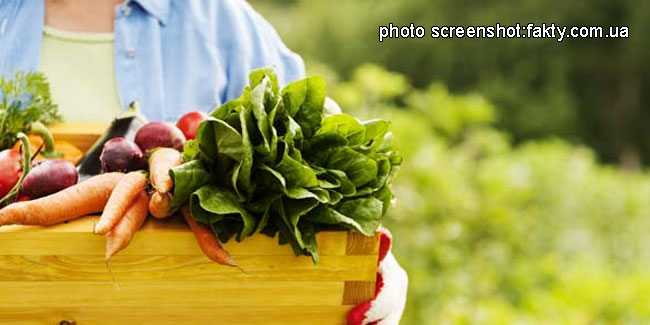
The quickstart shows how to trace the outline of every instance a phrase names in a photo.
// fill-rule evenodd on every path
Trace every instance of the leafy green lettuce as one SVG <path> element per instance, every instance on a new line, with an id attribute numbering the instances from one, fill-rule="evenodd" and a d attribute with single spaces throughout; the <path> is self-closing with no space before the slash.
<path id="1" fill-rule="evenodd" d="M 245 87 L 240 98 L 230 101 L 221 106 L 198 128 L 196 140 L 187 144 L 184 154 L 186 163 L 169 171 L 175 183 L 173 206 L 177 208 L 189 202 L 191 211 L 199 222 L 209 225 L 221 241 L 227 241 L 234 236 L 238 242 L 256 233 L 263 233 L 272 237 L 278 234 L 280 244 L 290 244 L 296 254 L 310 255 L 316 263 L 318 256 L 315 234 L 321 229 L 344 228 L 353 229 L 369 236 L 376 231 L 392 197 L 389 185 L 392 176 L 401 162 L 401 158 L 393 144 L 388 122 L 379 120 L 362 122 L 351 116 L 343 114 L 325 115 L 325 84 L 321 77 L 313 77 L 294 82 L 280 90 L 274 69 L 264 68 L 253 71 L 250 75 L 250 85 Z"/>

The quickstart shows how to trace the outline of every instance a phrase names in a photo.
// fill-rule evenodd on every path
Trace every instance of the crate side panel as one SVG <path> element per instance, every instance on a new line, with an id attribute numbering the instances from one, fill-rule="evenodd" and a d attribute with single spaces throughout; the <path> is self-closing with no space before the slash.
<path id="1" fill-rule="evenodd" d="M 377 233 L 373 236 L 366 236 L 358 232 L 354 231 L 348 231 L 347 236 L 346 255 L 377 255 L 379 250 L 379 233 Z"/>
<path id="2" fill-rule="evenodd" d="M 344 288 L 343 305 L 356 305 L 365 301 L 372 299 L 374 295 L 376 288 L 376 283 L 373 279 L 373 281 L 346 281 Z"/>
<path id="3" fill-rule="evenodd" d="M 233 256 L 244 272 L 238 269 L 217 264 L 202 256 L 128 256 L 116 255 L 110 262 L 112 273 L 119 282 L 182 282 L 188 279 L 197 282 L 287 281 L 371 281 L 375 279 L 376 256 L 322 256 L 319 263 L 315 265 L 309 257 L 279 256 Z M 112 282 L 102 255 L 42 256 L 0 256 L 0 273 L 4 282 L 33 282 L 71 281 Z"/>
<path id="4" fill-rule="evenodd" d="M 94 144 L 108 127 L 108 124 L 104 123 L 73 123 L 67 122 L 65 123 L 60 123 L 52 125 L 49 127 L 55 139 L 70 142 L 81 150 L 86 151 Z"/>
<path id="5" fill-rule="evenodd" d="M 47 227 L 23 226 L 10 226 L 0 227 L 0 255 L 103 255 L 105 248 L 105 238 L 91 233 L 99 217 L 89 216 L 63 224 Z M 120 255 L 202 255 L 194 237 L 185 224 L 177 218 L 161 221 L 155 220 L 149 220 L 145 225 L 135 236 L 130 244 Z M 278 245 L 277 239 L 260 234 L 247 238 L 240 243 L 232 240 L 223 245 L 232 255 L 253 256 L 283 255 L 294 256 L 289 245 Z M 339 231 L 331 231 L 317 233 L 317 241 L 320 255 L 325 256 L 332 255 L 341 256 L 346 254 L 346 242 L 347 232 Z"/>
<path id="6" fill-rule="evenodd" d="M 214 307 L 208 308 L 186 307 L 182 308 L 172 307 L 163 309 L 155 306 L 137 307 L 110 307 L 104 308 L 90 307 L 68 307 L 54 308 L 20 307 L 16 308 L 0 307 L 0 323 L 21 324 L 59 324 L 63 321 L 79 324 L 104 324 L 108 325 L 119 324 L 133 325 L 148 324 L 221 324 L 254 325 L 260 324 L 275 325 L 300 325 L 304 324 L 323 325 L 344 325 L 349 306 L 313 306 L 279 307 L 248 306 L 222 307 L 215 303 Z"/>
<path id="7" fill-rule="evenodd" d="M 0 307 L 78 307 L 119 307 L 156 306 L 160 308 L 181 307 L 247 306 L 340 306 L 344 283 L 340 282 L 188 282 L 133 283 L 123 282 L 118 286 L 108 282 L 0 282 Z"/>

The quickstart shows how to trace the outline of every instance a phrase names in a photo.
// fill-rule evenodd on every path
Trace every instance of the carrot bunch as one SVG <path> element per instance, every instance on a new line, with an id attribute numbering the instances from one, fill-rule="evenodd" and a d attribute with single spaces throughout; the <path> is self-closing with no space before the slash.
<path id="1" fill-rule="evenodd" d="M 198 224 L 192 214 L 188 205 L 186 205 L 181 210 L 185 220 L 194 234 L 201 249 L 208 258 L 220 264 L 236 267 L 239 267 L 226 250 L 222 248 L 218 240 L 210 228 L 206 226 Z"/>
<path id="2" fill-rule="evenodd" d="M 105 260 L 108 262 L 113 255 L 127 246 L 137 231 L 143 224 L 147 216 L 147 204 L 148 198 L 145 191 L 147 180 L 145 174 L 139 171 L 128 173 L 122 177 L 115 187 L 107 201 L 99 221 L 94 228 L 94 233 L 99 234 L 106 235 L 107 243 Z"/>
<path id="3" fill-rule="evenodd" d="M 107 263 L 114 255 L 128 246 L 135 234 L 144 223 L 149 213 L 158 218 L 166 218 L 173 212 L 171 206 L 171 191 L 174 185 L 168 170 L 183 163 L 181 153 L 173 148 L 160 148 L 152 151 L 149 161 L 150 171 L 148 179 L 144 171 L 134 171 L 126 174 L 119 172 L 104 173 L 50 195 L 33 200 L 13 203 L 0 210 L 0 226 L 17 224 L 45 226 L 57 224 L 91 214 L 102 212 L 100 219 L 94 228 L 94 233 L 106 236 L 106 246 L 105 259 Z M 222 248 L 217 238 L 209 227 L 198 224 L 192 215 L 188 206 L 184 206 L 180 211 L 194 234 L 201 249 L 208 258 L 223 265 L 238 267 L 226 250 Z M 147 195 L 148 180 L 152 189 L 151 196 Z"/>
<path id="4" fill-rule="evenodd" d="M 165 218 L 169 216 L 171 212 L 171 197 L 170 192 L 173 187 L 173 181 L 169 173 L 170 169 L 183 163 L 182 155 L 178 150 L 171 148 L 156 148 L 151 154 L 149 159 L 150 173 L 150 182 L 154 190 L 149 201 L 149 211 L 151 215 L 157 218 Z"/>
<path id="5" fill-rule="evenodd" d="M 168 170 L 183 163 L 183 159 L 181 153 L 175 149 L 171 148 L 159 148 L 151 153 L 149 160 L 150 180 L 153 190 L 149 203 L 149 211 L 151 215 L 157 218 L 165 218 L 169 216 L 171 211 L 171 203 L 172 197 L 170 193 L 174 185 Z M 211 229 L 197 223 L 192 215 L 187 205 L 181 209 L 184 218 L 194 234 L 201 249 L 208 258 L 218 263 L 230 266 L 239 267 L 234 261 L 227 251 L 223 249 Z"/>
<path id="6" fill-rule="evenodd" d="M 0 226 L 16 224 L 29 225 L 38 225 L 43 226 L 52 225 L 75 219 L 90 214 L 100 212 L 103 210 L 109 199 L 113 190 L 122 178 L 124 174 L 120 173 L 107 173 L 95 176 L 85 181 L 48 196 L 33 200 L 13 203 L 0 210 Z"/>
<path id="7" fill-rule="evenodd" d="M 145 192 L 141 191 L 135 200 L 132 202 L 122 218 L 113 229 L 106 233 L 106 251 L 105 260 L 108 261 L 114 254 L 127 247 L 134 235 L 144 222 L 147 215 L 147 204 L 148 198 Z"/>

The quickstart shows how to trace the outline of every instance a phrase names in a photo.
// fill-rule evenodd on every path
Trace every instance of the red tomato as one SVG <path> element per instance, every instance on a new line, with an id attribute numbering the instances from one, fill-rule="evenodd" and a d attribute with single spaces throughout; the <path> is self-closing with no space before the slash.
<path id="1" fill-rule="evenodd" d="M 3 198 L 13 187 L 18 181 L 22 172 L 22 157 L 18 150 L 7 149 L 0 152 L 0 198 Z"/>
<path id="2" fill-rule="evenodd" d="M 208 118 L 208 116 L 206 113 L 199 111 L 190 111 L 182 116 L 179 120 L 176 125 L 184 134 L 187 140 L 195 139 L 197 130 L 199 126 L 202 122 Z"/>

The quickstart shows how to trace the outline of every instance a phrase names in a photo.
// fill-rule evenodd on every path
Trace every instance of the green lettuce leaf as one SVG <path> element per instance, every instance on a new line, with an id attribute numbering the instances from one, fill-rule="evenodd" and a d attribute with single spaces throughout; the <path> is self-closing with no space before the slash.
<path id="1" fill-rule="evenodd" d="M 300 126 L 307 137 L 311 137 L 315 131 L 320 125 L 324 115 L 325 87 L 324 79 L 321 77 L 312 77 L 294 82 L 288 85 L 283 89 L 282 94 L 286 109 L 289 115 L 293 117 Z"/>
<path id="2" fill-rule="evenodd" d="M 174 188 L 171 205 L 173 210 L 176 210 L 188 202 L 190 196 L 193 192 L 206 183 L 210 182 L 212 175 L 204 166 L 202 162 L 198 160 L 192 160 L 188 162 L 170 169 L 170 175 L 175 185 Z"/>
<path id="3" fill-rule="evenodd" d="M 371 158 L 349 147 L 345 147 L 337 150 L 330 156 L 326 164 L 328 168 L 344 171 L 350 180 L 357 188 L 367 184 L 368 183 L 377 178 L 378 170 L 377 162 Z"/>
<path id="4" fill-rule="evenodd" d="M 175 182 L 173 205 L 176 209 L 189 201 L 191 210 L 198 222 L 209 225 L 222 242 L 234 237 L 239 241 L 255 233 L 277 236 L 279 244 L 289 244 L 295 254 L 310 255 L 315 262 L 319 261 L 316 234 L 320 229 L 345 228 L 354 230 L 369 236 L 377 230 L 393 197 L 389 184 L 402 160 L 386 120 L 360 121 L 352 116 L 344 114 L 325 115 L 325 86 L 322 77 L 312 77 L 294 82 L 281 89 L 273 67 L 251 71 L 249 85 L 244 88 L 241 96 L 220 106 L 199 127 L 196 140 L 188 142 L 184 154 L 186 163 L 169 171 Z"/>
<path id="5" fill-rule="evenodd" d="M 197 220 L 217 228 L 222 220 L 230 224 L 236 224 L 240 226 L 237 236 L 237 240 L 240 241 L 245 237 L 251 235 L 254 231 L 257 224 L 256 218 L 245 209 L 238 199 L 232 192 L 213 185 L 205 185 L 194 191 L 190 199 L 191 211 Z"/>
<path id="6" fill-rule="evenodd" d="M 345 201 L 336 209 L 323 205 L 319 206 L 308 213 L 305 217 L 305 219 L 314 223 L 319 223 L 333 225 L 337 225 L 342 224 L 358 231 L 368 236 L 373 235 L 380 225 L 382 214 L 382 208 L 383 204 L 381 200 L 372 197 Z"/>

